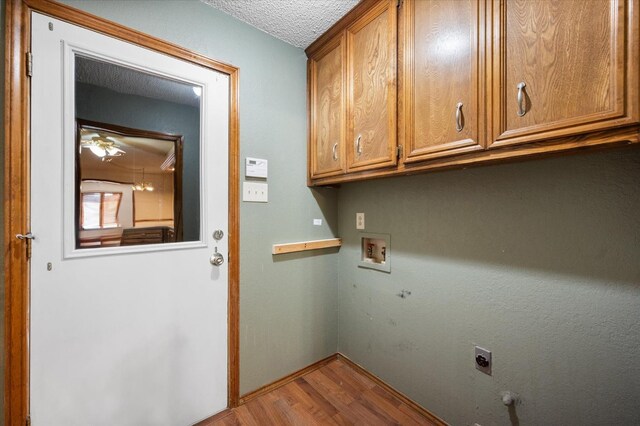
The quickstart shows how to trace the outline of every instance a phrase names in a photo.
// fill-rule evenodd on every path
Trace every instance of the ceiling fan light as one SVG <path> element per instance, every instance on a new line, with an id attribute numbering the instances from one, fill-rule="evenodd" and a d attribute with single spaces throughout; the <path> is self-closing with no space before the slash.
<path id="1" fill-rule="evenodd" d="M 114 156 L 121 156 L 124 151 L 114 146 L 109 146 L 111 147 L 106 148 L 106 152 L 107 151 L 109 155 Z"/>
<path id="2" fill-rule="evenodd" d="M 105 156 L 107 153 L 107 151 L 103 148 L 93 145 L 88 147 L 90 148 L 90 149 L 93 154 L 101 158 Z"/>

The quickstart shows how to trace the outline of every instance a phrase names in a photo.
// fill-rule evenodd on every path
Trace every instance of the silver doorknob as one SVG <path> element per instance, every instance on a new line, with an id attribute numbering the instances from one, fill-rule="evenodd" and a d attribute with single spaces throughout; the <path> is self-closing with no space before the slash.
<path id="1" fill-rule="evenodd" d="M 221 266 L 224 262 L 224 258 L 222 254 L 220 252 L 219 254 L 216 247 L 215 252 L 210 258 L 210 263 L 215 266 Z"/>
<path id="2" fill-rule="evenodd" d="M 35 240 L 35 236 L 30 232 L 29 233 L 22 235 L 24 234 L 17 234 L 16 237 L 17 239 L 22 240 Z"/>

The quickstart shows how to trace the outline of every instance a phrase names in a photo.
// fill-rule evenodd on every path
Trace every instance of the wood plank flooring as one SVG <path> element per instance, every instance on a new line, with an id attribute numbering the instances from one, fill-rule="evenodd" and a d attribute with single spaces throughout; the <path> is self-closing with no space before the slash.
<path id="1" fill-rule="evenodd" d="M 370 426 L 379 425 L 435 425 L 417 411 L 401 401 L 367 377 L 356 371 L 340 359 L 336 359 L 328 364 L 268 393 L 253 399 L 241 406 L 199 424 L 198 426 L 227 425 L 257 426 L 270 425 L 364 425 Z"/>

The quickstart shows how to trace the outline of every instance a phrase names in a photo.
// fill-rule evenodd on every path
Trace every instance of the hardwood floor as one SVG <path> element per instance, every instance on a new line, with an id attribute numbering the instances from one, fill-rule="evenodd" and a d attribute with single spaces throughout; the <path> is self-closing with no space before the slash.
<path id="1" fill-rule="evenodd" d="M 266 425 L 402 425 L 435 425 L 420 413 L 400 400 L 367 377 L 356 371 L 341 359 L 336 359 L 328 364 L 266 394 L 255 398 L 240 406 L 199 424 L 198 426 L 227 425 L 259 426 Z"/>

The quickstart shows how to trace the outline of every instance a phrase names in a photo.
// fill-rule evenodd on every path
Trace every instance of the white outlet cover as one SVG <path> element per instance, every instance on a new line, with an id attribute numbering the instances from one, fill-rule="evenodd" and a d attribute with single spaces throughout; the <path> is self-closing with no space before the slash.
<path id="1" fill-rule="evenodd" d="M 365 214 L 363 213 L 356 213 L 356 229 L 360 230 L 364 230 L 365 228 Z"/>
<path id="2" fill-rule="evenodd" d="M 253 202 L 268 203 L 268 184 L 264 183 L 252 182 L 245 181 L 247 182 L 243 182 L 243 202 Z"/>
<path id="3" fill-rule="evenodd" d="M 317 226 L 321 226 L 322 224 L 322 219 L 313 219 L 313 225 Z"/>

